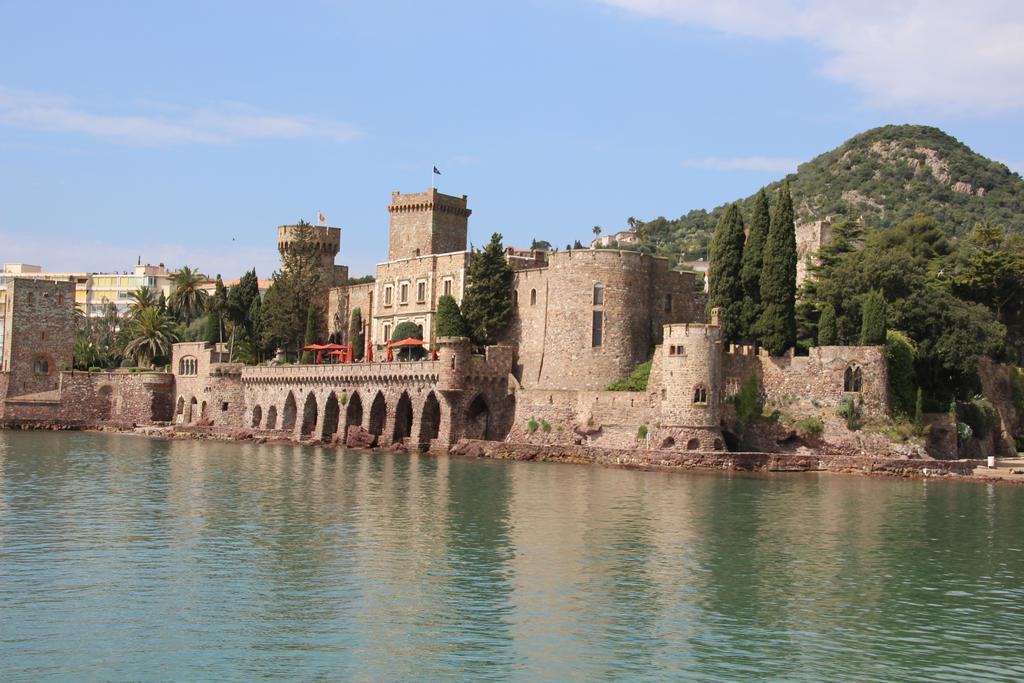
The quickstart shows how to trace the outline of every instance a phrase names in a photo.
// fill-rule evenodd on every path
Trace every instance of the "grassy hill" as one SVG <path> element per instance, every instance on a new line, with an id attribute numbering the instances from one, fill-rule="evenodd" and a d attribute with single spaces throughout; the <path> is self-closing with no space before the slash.
<path id="1" fill-rule="evenodd" d="M 937 128 L 911 125 L 891 125 L 869 130 L 852 138 L 844 144 L 799 166 L 797 172 L 789 175 L 798 223 L 812 222 L 826 216 L 860 218 L 868 229 L 893 226 L 921 212 L 935 217 L 950 235 L 963 235 L 977 223 L 1000 224 L 1013 232 L 1024 233 L 1024 179 L 1001 163 L 985 158 Z M 673 221 L 662 217 L 640 223 L 637 229 L 642 250 L 676 259 L 706 257 L 710 235 L 724 206 L 709 211 L 695 210 Z M 750 216 L 752 196 L 739 200 L 745 217 Z M 782 180 L 767 186 L 773 192 Z"/>

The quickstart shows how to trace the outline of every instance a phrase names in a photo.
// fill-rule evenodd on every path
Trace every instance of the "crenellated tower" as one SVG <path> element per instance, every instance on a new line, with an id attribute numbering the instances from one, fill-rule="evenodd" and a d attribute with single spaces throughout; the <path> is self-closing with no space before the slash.
<path id="1" fill-rule="evenodd" d="M 421 256 L 465 251 L 467 247 L 468 231 L 468 218 L 472 212 L 467 207 L 467 195 L 459 197 L 442 194 L 433 188 L 427 192 L 406 194 L 395 191 L 388 209 L 390 216 L 389 251 L 389 261 Z"/>

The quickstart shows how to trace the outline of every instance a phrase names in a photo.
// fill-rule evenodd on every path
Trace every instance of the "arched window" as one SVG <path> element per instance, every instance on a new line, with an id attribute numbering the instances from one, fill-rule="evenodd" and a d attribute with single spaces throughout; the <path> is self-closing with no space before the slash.
<path id="1" fill-rule="evenodd" d="M 860 367 L 856 365 L 851 365 L 846 368 L 844 375 L 844 391 L 857 393 L 862 391 L 862 371 Z"/>
<path id="2" fill-rule="evenodd" d="M 50 374 L 50 364 L 48 358 L 41 356 L 36 358 L 33 365 L 34 373 L 37 375 L 46 375 Z"/>
<path id="3" fill-rule="evenodd" d="M 198 365 L 196 357 L 186 356 L 179 360 L 179 375 L 185 376 L 196 375 Z"/>
<path id="4" fill-rule="evenodd" d="M 518 291 L 513 289 L 512 294 L 512 300 L 513 306 L 518 306 Z"/>
<path id="5" fill-rule="evenodd" d="M 604 284 L 596 283 L 593 288 L 593 305 L 603 305 L 604 301 Z"/>
<path id="6" fill-rule="evenodd" d="M 531 289 L 530 296 L 530 304 L 531 306 L 536 304 L 537 296 L 536 289 Z"/>
<path id="7" fill-rule="evenodd" d="M 696 404 L 707 404 L 707 388 L 703 385 L 698 385 L 694 390 L 694 397 L 693 402 Z"/>

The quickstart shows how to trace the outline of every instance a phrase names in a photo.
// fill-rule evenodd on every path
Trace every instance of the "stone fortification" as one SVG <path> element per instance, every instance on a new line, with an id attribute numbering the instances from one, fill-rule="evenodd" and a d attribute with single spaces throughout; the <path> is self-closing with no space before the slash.
<path id="1" fill-rule="evenodd" d="M 389 261 L 431 254 L 440 254 L 467 250 L 468 218 L 472 212 L 467 207 L 467 195 L 459 197 L 442 194 L 433 188 L 427 192 L 407 194 L 393 192 L 388 211 L 390 215 L 389 248 Z"/>
<path id="2" fill-rule="evenodd" d="M 74 283 L 27 279 L 14 279 L 7 286 L 7 313 L 4 317 L 3 355 L 2 370 L 9 372 L 8 396 L 13 396 L 58 390 L 60 371 L 70 369 L 73 364 L 72 350 L 75 331 L 74 304 Z"/>

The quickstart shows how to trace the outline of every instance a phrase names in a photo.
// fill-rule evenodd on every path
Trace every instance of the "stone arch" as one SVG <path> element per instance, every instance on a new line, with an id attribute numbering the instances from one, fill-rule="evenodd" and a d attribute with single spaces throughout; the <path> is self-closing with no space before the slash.
<path id="1" fill-rule="evenodd" d="M 670 449 L 675 447 L 675 440 L 672 436 L 668 436 L 662 441 L 661 445 L 661 449 Z"/>
<path id="2" fill-rule="evenodd" d="M 531 289 L 530 294 L 530 304 L 531 306 L 536 305 L 537 297 L 537 293 L 536 289 Z"/>
<path id="3" fill-rule="evenodd" d="M 261 406 L 257 405 L 253 408 L 251 422 L 251 428 L 259 428 L 262 421 L 262 410 Z"/>
<path id="4" fill-rule="evenodd" d="M 363 407 L 361 398 L 358 392 L 353 392 L 350 396 L 346 407 L 345 418 L 345 434 L 347 437 L 347 432 L 350 427 L 357 426 L 362 426 L 363 420 Z"/>
<path id="5" fill-rule="evenodd" d="M 856 364 L 849 364 L 844 373 L 844 392 L 861 392 L 862 388 L 862 370 L 860 366 Z"/>
<path id="6" fill-rule="evenodd" d="M 185 422 L 190 423 L 195 420 L 199 419 L 197 415 L 198 407 L 198 403 L 197 398 L 193 396 L 190 401 L 186 418 Z"/>
<path id="7" fill-rule="evenodd" d="M 276 429 L 277 425 L 277 410 L 276 406 L 272 405 L 268 408 L 266 420 L 265 429 L 272 430 Z"/>
<path id="8" fill-rule="evenodd" d="M 340 405 L 336 393 L 332 391 L 329 395 L 325 403 L 321 436 L 322 440 L 326 441 L 330 441 L 338 430 L 339 419 L 340 415 Z"/>
<path id="9" fill-rule="evenodd" d="M 428 395 L 425 401 L 421 412 L 420 425 L 420 431 L 418 437 L 419 444 L 428 444 L 439 436 L 441 415 L 440 408 L 440 404 L 434 392 L 432 390 Z"/>
<path id="10" fill-rule="evenodd" d="M 104 385 L 98 390 L 97 397 L 98 397 L 97 414 L 98 419 L 106 421 L 110 419 L 112 412 L 113 401 L 112 400 L 113 389 L 111 385 Z"/>
<path id="11" fill-rule="evenodd" d="M 281 429 L 287 432 L 292 432 L 295 427 L 297 412 L 296 400 L 293 393 L 289 390 L 284 406 L 282 414 Z"/>
<path id="12" fill-rule="evenodd" d="M 402 392 L 395 409 L 395 421 L 392 439 L 392 443 L 399 443 L 406 438 L 412 435 L 413 413 L 411 400 L 407 392 Z"/>
<path id="13" fill-rule="evenodd" d="M 300 427 L 300 436 L 305 437 L 311 435 L 316 427 L 318 415 L 318 407 L 314 393 L 312 391 L 307 394 L 304 404 L 302 415 L 302 421 Z"/>
<path id="14" fill-rule="evenodd" d="M 207 418 L 207 408 L 208 406 L 207 401 L 203 400 L 201 405 L 200 416 L 201 420 Z"/>
<path id="15" fill-rule="evenodd" d="M 185 401 L 183 396 L 179 396 L 176 404 L 175 415 L 175 421 L 179 423 L 183 421 L 184 417 Z"/>
<path id="16" fill-rule="evenodd" d="M 708 392 L 707 387 L 703 384 L 699 384 L 694 388 L 693 403 L 698 404 L 707 404 L 708 400 Z"/>
<path id="17" fill-rule="evenodd" d="M 491 414 L 489 406 L 486 400 L 482 394 L 477 394 L 469 404 L 466 411 L 465 435 L 469 438 L 482 439 L 491 439 Z"/>
<path id="18" fill-rule="evenodd" d="M 387 417 L 387 406 L 382 392 L 378 391 L 371 405 L 368 429 L 369 432 L 379 437 L 382 435 Z"/>
<path id="19" fill-rule="evenodd" d="M 696 438 L 692 438 L 687 441 L 686 448 L 688 450 L 698 450 L 700 446 L 699 440 Z"/>

